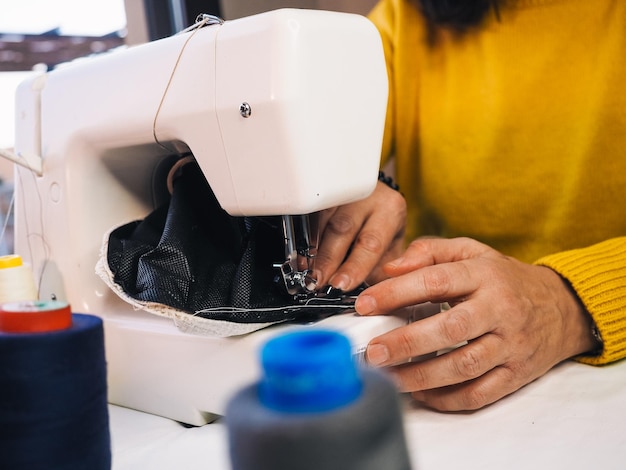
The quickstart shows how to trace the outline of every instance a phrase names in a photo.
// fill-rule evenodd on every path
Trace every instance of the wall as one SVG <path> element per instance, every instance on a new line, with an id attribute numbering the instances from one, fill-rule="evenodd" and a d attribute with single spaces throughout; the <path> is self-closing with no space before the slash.
<path id="1" fill-rule="evenodd" d="M 221 5 L 222 13 L 225 19 L 232 19 L 266 11 L 286 7 L 319 9 L 355 13 L 366 15 L 371 9 L 376 4 L 377 0 L 221 0 Z"/>

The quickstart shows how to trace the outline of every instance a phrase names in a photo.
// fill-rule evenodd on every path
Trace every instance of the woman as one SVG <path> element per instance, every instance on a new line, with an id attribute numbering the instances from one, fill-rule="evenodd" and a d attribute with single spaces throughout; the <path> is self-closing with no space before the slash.
<path id="1" fill-rule="evenodd" d="M 477 409 L 508 395 L 570 357 L 599 366 L 626 356 L 626 212 L 622 209 L 626 187 L 626 65 L 626 2 L 615 0 L 447 0 L 382 0 L 369 16 L 381 31 L 391 84 L 382 162 L 394 157 L 399 186 L 406 199 L 406 209 L 400 195 L 381 183 L 369 199 L 329 212 L 318 262 L 319 280 L 349 290 L 366 278 L 374 284 L 360 295 L 355 308 L 362 315 L 382 314 L 427 301 L 448 303 L 452 308 L 371 340 L 366 356 L 372 365 L 388 366 L 400 388 L 432 408 L 443 410 Z M 407 363 L 408 359 L 459 344 L 467 344 L 428 361 Z M 402 235 L 406 228 L 406 240 L 414 240 L 400 257 Z"/>

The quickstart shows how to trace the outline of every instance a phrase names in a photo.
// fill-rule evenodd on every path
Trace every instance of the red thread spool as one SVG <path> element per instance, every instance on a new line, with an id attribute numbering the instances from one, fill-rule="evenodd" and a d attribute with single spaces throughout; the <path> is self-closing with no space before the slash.
<path id="1" fill-rule="evenodd" d="M 71 327 L 72 323 L 72 314 L 70 306 L 67 303 L 58 301 L 24 301 L 20 302 L 10 302 L 0 305 L 0 331 L 7 333 L 27 333 L 48 332 L 66 329 Z"/>

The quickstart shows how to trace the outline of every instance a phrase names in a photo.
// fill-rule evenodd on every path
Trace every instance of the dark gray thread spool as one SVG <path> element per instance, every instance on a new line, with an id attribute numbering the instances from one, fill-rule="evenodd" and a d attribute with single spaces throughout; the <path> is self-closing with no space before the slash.
<path id="1" fill-rule="evenodd" d="M 353 361 L 349 340 L 339 333 L 317 330 L 305 331 L 281 335 L 267 343 L 262 352 L 263 377 L 259 383 L 248 386 L 234 396 L 227 407 L 226 414 L 232 470 L 410 470 L 411 466 L 405 439 L 400 405 L 397 392 L 391 382 L 379 371 L 367 368 L 357 368 Z"/>

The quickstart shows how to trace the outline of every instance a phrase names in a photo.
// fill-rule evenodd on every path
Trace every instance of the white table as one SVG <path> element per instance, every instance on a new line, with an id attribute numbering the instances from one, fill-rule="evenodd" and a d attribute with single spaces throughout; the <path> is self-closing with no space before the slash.
<path id="1" fill-rule="evenodd" d="M 563 364 L 532 384 L 491 406 L 477 412 L 446 414 L 429 410 L 407 403 L 405 418 L 407 436 L 414 468 L 418 470 L 487 469 L 502 470 L 554 469 L 581 470 L 626 470 L 626 360 L 613 365 L 598 368 L 571 362 Z M 170 420 L 115 406 L 109 406 L 114 470 L 128 470 L 145 469 L 230 470 L 225 429 L 219 422 L 195 428 L 187 428 Z"/>

